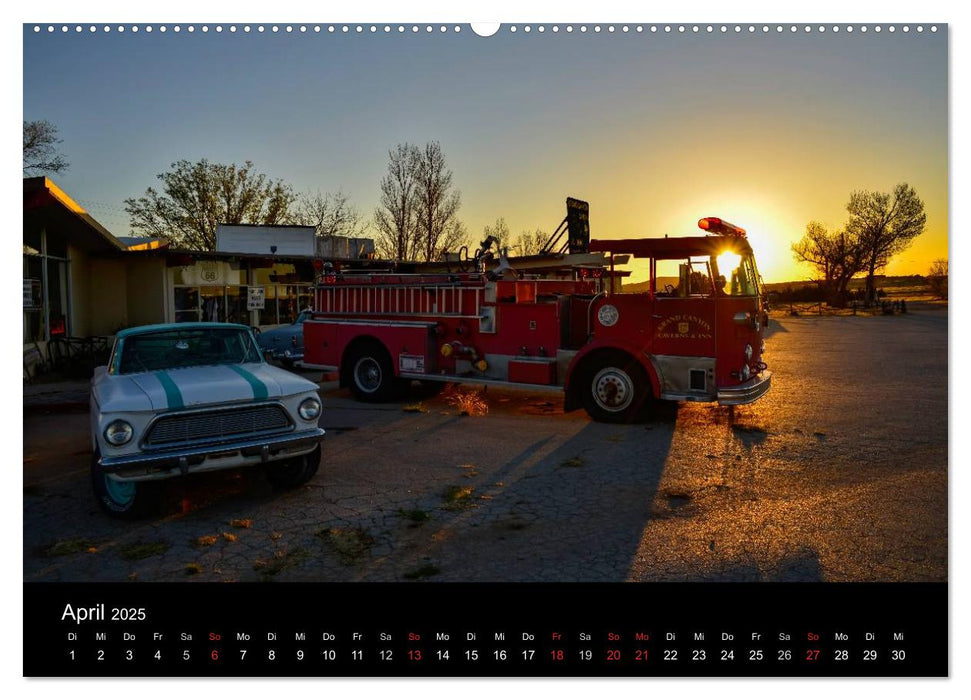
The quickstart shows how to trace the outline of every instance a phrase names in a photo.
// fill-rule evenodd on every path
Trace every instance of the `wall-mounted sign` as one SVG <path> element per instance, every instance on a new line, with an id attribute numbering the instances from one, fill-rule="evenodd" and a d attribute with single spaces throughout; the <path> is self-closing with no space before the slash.
<path id="1" fill-rule="evenodd" d="M 263 310 L 265 307 L 265 287 L 248 286 L 247 307 L 248 310 Z"/>
<path id="2" fill-rule="evenodd" d="M 41 280 L 29 278 L 23 278 L 23 308 L 39 308 L 41 305 Z"/>

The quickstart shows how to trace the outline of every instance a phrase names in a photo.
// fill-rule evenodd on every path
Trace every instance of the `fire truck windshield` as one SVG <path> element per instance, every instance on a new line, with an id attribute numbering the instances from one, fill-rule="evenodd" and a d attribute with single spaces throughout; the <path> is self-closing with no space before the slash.
<path id="1" fill-rule="evenodd" d="M 758 277 L 752 255 L 740 256 L 736 253 L 729 251 L 718 256 L 716 262 L 718 273 L 716 284 L 721 291 L 730 296 L 756 296 L 758 292 Z"/>

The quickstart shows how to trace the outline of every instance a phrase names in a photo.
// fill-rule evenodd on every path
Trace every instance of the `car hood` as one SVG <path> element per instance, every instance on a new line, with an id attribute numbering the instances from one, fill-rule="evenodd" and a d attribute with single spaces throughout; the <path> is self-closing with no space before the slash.
<path id="1" fill-rule="evenodd" d="M 139 404 L 142 409 L 166 410 L 279 398 L 317 389 L 316 384 L 285 370 L 263 363 L 249 363 L 236 365 L 203 366 L 107 377 L 97 386 L 96 397 L 103 413 L 115 410 L 138 410 Z"/>

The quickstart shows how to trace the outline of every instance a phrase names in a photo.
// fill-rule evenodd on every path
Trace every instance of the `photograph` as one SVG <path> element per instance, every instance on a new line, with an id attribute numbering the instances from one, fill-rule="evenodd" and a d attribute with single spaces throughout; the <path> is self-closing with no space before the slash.
<path id="1" fill-rule="evenodd" d="M 23 24 L 23 584 L 156 584 L 181 597 L 212 584 L 270 584 L 275 596 L 297 595 L 303 584 L 387 584 L 432 592 L 431 584 L 601 584 L 625 596 L 639 584 L 754 584 L 946 584 L 948 580 L 948 24 L 907 24 L 274 24 L 219 23 Z"/>

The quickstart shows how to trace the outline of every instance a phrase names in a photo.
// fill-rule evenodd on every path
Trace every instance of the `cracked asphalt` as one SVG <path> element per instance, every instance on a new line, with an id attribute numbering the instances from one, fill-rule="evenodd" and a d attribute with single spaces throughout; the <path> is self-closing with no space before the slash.
<path id="1" fill-rule="evenodd" d="M 90 493 L 88 415 L 74 403 L 53 411 L 31 406 L 24 423 L 24 577 L 26 581 L 187 581 L 303 580 L 318 581 L 945 581 L 947 577 L 947 311 L 917 308 L 906 316 L 773 318 L 765 356 L 774 374 L 772 391 L 757 403 L 733 410 L 703 403 L 661 407 L 649 424 L 616 426 L 592 423 L 583 412 L 561 413 L 561 396 L 490 389 L 482 394 L 490 409 L 486 416 L 464 417 L 441 395 L 382 405 L 358 404 L 333 384 L 323 384 L 325 438 L 322 468 L 309 484 L 292 492 L 275 493 L 259 469 L 166 481 L 160 515 L 133 524 L 111 520 L 99 511 Z"/>

